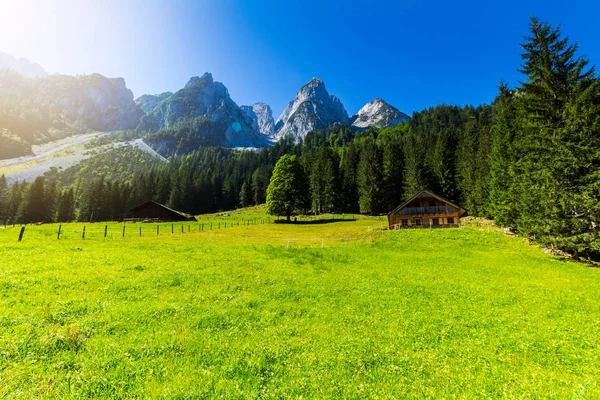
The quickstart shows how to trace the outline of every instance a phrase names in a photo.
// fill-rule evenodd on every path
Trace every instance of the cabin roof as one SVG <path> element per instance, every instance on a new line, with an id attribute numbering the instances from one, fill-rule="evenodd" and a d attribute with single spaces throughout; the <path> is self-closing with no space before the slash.
<path id="1" fill-rule="evenodd" d="M 189 218 L 188 216 L 178 211 L 172 209 L 162 204 L 156 202 L 152 200 L 149 200 L 134 207 L 129 210 L 130 212 L 135 211 L 149 204 L 154 204 L 171 212 L 185 218 Z"/>
<path id="2" fill-rule="evenodd" d="M 425 193 L 436 199 L 452 206 L 458 209 L 462 214 L 467 211 L 459 205 L 453 202 L 428 190 L 423 189 L 419 191 L 397 207 L 388 214 L 393 214 L 406 207 L 409 203 L 422 194 Z"/>

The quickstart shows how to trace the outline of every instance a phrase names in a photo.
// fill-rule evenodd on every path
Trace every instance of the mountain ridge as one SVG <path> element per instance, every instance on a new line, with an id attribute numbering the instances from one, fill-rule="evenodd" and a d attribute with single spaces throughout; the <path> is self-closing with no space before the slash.
<path id="1" fill-rule="evenodd" d="M 44 69 L 43 67 L 36 63 L 34 63 L 24 57 L 19 59 L 7 53 L 0 52 L 0 69 L 9 69 L 14 71 L 26 78 L 44 77 L 49 75 Z"/>

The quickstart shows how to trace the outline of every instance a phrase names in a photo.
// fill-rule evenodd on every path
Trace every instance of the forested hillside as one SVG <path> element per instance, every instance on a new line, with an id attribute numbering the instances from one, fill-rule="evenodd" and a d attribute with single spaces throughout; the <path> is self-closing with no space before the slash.
<path id="1" fill-rule="evenodd" d="M 21 222 L 78 219 L 82 220 L 119 219 L 135 204 L 150 199 L 193 214 L 264 203 L 273 168 L 283 154 L 295 155 L 301 165 L 306 193 L 295 212 L 359 212 L 367 214 L 386 213 L 419 189 L 427 188 L 461 204 L 470 214 L 494 218 L 501 225 L 548 245 L 590 257 L 599 258 L 598 225 L 600 221 L 600 84 L 594 70 L 579 53 L 577 47 L 561 37 L 557 29 L 532 18 L 531 35 L 523 45 L 523 83 L 515 89 L 501 83 L 497 99 L 490 105 L 460 107 L 443 105 L 414 113 L 408 122 L 389 128 L 373 128 L 357 133 L 345 125 L 308 133 L 300 144 L 285 137 L 272 147 L 253 152 L 211 147 L 211 143 L 197 143 L 198 149 L 184 156 L 172 157 L 169 163 L 152 165 L 125 179 L 80 179 L 77 185 L 61 188 L 55 178 L 45 182 L 42 178 L 30 185 L 16 184 L 9 188 L 0 181 L 0 221 Z"/>

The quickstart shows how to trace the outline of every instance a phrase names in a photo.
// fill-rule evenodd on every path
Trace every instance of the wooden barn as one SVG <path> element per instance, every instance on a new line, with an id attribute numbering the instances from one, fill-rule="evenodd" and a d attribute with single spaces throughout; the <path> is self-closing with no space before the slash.
<path id="1" fill-rule="evenodd" d="M 456 227 L 460 226 L 460 219 L 466 211 L 458 205 L 428 190 L 421 190 L 392 211 L 388 216 L 389 229 L 413 228 L 428 227 Z"/>
<path id="2" fill-rule="evenodd" d="M 195 220 L 195 218 L 186 216 L 184 214 L 169 208 L 163 205 L 153 201 L 148 201 L 129 210 L 130 217 L 126 220 L 133 221 L 186 221 Z"/>

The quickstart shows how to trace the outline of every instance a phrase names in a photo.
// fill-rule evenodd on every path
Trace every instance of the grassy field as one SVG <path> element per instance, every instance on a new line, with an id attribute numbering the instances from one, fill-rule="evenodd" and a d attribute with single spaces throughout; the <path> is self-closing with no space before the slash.
<path id="1" fill-rule="evenodd" d="M 115 397 L 164 398 L 480 398 L 598 398 L 600 369 L 600 270 L 551 256 L 520 239 L 477 228 L 411 230 L 381 233 L 382 220 L 366 218 L 333 222 L 315 221 L 291 225 L 270 223 L 197 231 L 201 223 L 263 219 L 260 208 L 236 214 L 205 216 L 197 223 L 171 234 L 169 224 L 157 238 L 154 224 L 126 224 L 126 238 L 121 237 L 122 224 L 109 224 L 109 236 L 103 239 L 104 225 L 87 225 L 88 239 L 81 240 L 82 225 L 66 224 L 60 241 L 56 239 L 58 225 L 28 226 L 23 243 L 17 243 L 18 226 L 0 231 L 0 398 L 98 398 Z M 132 234 L 142 226 L 143 236 Z"/>

